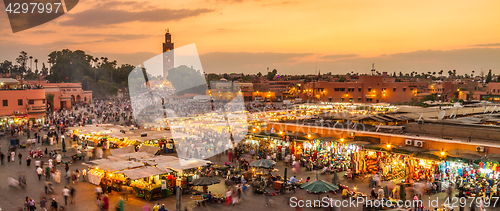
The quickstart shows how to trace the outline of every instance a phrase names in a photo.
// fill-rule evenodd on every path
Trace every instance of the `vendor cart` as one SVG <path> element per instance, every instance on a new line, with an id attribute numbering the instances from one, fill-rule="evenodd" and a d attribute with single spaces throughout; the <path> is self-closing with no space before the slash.
<path id="1" fill-rule="evenodd" d="M 150 188 L 140 189 L 136 187 L 134 187 L 134 189 L 136 192 L 137 196 L 143 198 L 148 201 L 152 201 L 150 200 L 155 199 L 166 197 L 167 195 L 167 190 L 162 190 L 161 187 L 154 188 Z"/>
<path id="2" fill-rule="evenodd" d="M 198 194 L 196 195 L 194 195 L 190 198 L 192 198 L 192 200 L 196 202 L 197 206 L 206 205 L 206 201 L 207 199 L 202 196 L 204 195 Z"/>

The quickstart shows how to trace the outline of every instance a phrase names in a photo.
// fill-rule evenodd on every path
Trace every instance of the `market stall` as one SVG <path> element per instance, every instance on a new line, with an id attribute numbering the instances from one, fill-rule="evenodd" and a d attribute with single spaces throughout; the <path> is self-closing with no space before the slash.
<path id="1" fill-rule="evenodd" d="M 88 173 L 89 183 L 96 185 L 100 185 L 104 181 L 111 184 L 112 187 L 119 189 L 121 184 L 122 184 L 126 181 L 125 177 L 113 173 L 122 170 L 131 169 L 141 167 L 145 165 L 141 162 L 129 161 L 109 161 L 107 162 L 103 162 L 97 166 L 91 169 Z"/>
<path id="2" fill-rule="evenodd" d="M 169 196 L 173 191 L 172 182 L 167 182 L 168 174 L 172 172 L 168 169 L 156 167 L 149 166 L 140 168 L 126 170 L 115 172 L 115 174 L 121 174 L 125 176 L 128 180 L 126 184 L 134 189 L 138 197 L 144 198 L 149 201 L 154 198 L 160 198 Z"/>

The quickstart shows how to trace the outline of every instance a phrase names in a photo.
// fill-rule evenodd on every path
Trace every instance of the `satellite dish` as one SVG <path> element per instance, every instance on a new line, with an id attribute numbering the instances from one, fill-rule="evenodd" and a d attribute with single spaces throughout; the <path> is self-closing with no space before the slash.
<path id="1" fill-rule="evenodd" d="M 468 110 L 465 110 L 467 111 L 464 113 L 465 116 L 468 112 Z"/>
<path id="2" fill-rule="evenodd" d="M 492 113 L 496 111 L 494 110 L 498 107 L 495 105 L 491 112 Z"/>
<path id="3" fill-rule="evenodd" d="M 453 116 L 455 111 L 453 111 L 451 115 L 450 113 L 450 118 Z"/>
<path id="4" fill-rule="evenodd" d="M 444 110 L 442 111 L 438 114 L 438 119 L 441 120 L 443 119 L 446 114 L 446 113 Z"/>
<path id="5" fill-rule="evenodd" d="M 487 107 L 486 108 L 484 112 L 485 113 L 489 110 L 489 106 Z"/>

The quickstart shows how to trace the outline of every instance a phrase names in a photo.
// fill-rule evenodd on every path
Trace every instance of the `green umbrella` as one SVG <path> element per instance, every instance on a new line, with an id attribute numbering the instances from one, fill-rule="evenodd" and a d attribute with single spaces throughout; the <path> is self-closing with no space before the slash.
<path id="1" fill-rule="evenodd" d="M 400 196 L 400 200 L 405 201 L 406 199 L 406 194 L 405 187 L 402 183 L 400 186 L 400 193 L 399 191 Z"/>
<path id="2" fill-rule="evenodd" d="M 262 159 L 251 162 L 250 165 L 251 167 L 266 168 L 268 169 L 273 168 L 276 164 L 276 162 L 271 160 L 265 159 Z"/>
<path id="3" fill-rule="evenodd" d="M 192 182 L 194 186 L 206 186 L 220 183 L 220 180 L 216 178 L 210 177 L 201 177 L 201 178 L 193 180 Z"/>
<path id="4" fill-rule="evenodd" d="M 66 152 L 66 148 L 65 141 L 66 140 L 62 139 L 62 152 Z"/>
<path id="5" fill-rule="evenodd" d="M 315 180 L 317 181 L 313 181 L 305 183 L 301 185 L 301 188 L 311 192 L 314 193 L 323 193 L 331 191 L 335 191 L 339 189 L 338 186 L 332 184 L 322 180 Z"/>

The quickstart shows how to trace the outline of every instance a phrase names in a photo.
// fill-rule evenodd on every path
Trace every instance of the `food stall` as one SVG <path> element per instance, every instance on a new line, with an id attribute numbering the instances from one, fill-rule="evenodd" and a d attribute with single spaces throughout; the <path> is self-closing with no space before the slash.
<path id="1" fill-rule="evenodd" d="M 144 166 L 144 164 L 140 162 L 130 161 L 114 161 L 110 160 L 106 161 L 96 160 L 101 163 L 97 166 L 91 169 L 88 173 L 89 182 L 95 185 L 99 185 L 103 182 L 109 183 L 113 190 L 120 190 L 122 184 L 124 184 L 128 179 L 122 175 L 114 173 L 123 170 L 138 168 Z"/>
<path id="2" fill-rule="evenodd" d="M 129 186 L 133 188 L 138 197 L 144 198 L 149 201 L 154 198 L 159 198 L 166 197 L 172 194 L 174 186 L 166 180 L 172 176 L 167 174 L 173 172 L 165 168 L 147 166 L 147 167 L 125 170 L 114 173 L 122 175 L 129 180 L 125 183 Z"/>

